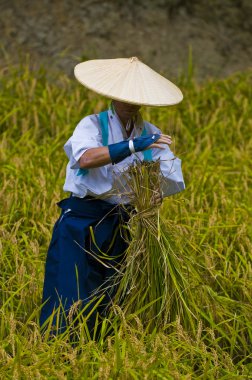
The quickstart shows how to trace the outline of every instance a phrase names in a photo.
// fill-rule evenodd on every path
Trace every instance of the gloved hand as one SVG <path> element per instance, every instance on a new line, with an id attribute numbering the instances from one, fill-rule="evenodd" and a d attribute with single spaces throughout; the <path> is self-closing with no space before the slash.
<path id="1" fill-rule="evenodd" d="M 137 137 L 132 140 L 127 141 L 123 141 L 118 143 L 108 145 L 109 153 L 111 158 L 112 164 L 118 163 L 133 153 L 137 152 L 142 151 L 154 143 L 159 139 L 161 135 L 159 134 L 148 134 L 148 135 Z"/>

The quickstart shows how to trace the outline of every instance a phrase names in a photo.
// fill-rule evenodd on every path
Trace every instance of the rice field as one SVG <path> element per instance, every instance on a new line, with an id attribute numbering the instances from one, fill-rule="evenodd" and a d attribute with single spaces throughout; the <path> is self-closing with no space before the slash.
<path id="1" fill-rule="evenodd" d="M 45 259 L 54 223 L 60 214 L 55 203 L 67 196 L 62 190 L 67 162 L 63 147 L 78 121 L 86 115 L 106 109 L 108 101 L 87 91 L 73 79 L 59 73 L 46 72 L 42 67 L 36 71 L 28 61 L 17 67 L 8 62 L 0 71 L 1 104 L 0 111 L 1 206 L 0 305 L 0 379 L 97 379 L 101 380 L 120 379 L 180 380 L 201 379 L 252 379 L 252 208 L 251 204 L 252 194 L 252 71 L 242 72 L 222 80 L 210 80 L 200 85 L 194 81 L 191 68 L 176 81 L 184 94 L 184 101 L 179 105 L 168 108 L 143 108 L 143 117 L 174 137 L 172 149 L 181 159 L 186 186 L 186 191 L 165 199 L 159 212 L 158 227 L 171 250 L 173 259 L 186 284 L 183 298 L 193 314 L 182 312 L 185 308 L 175 306 L 181 294 L 175 286 L 171 292 L 172 302 L 165 304 L 165 323 L 145 324 L 142 318 L 143 306 L 139 300 L 127 315 L 118 307 L 116 318 L 103 320 L 101 339 L 95 341 L 87 336 L 85 324 L 78 326 L 78 344 L 72 346 L 67 333 L 52 340 L 41 336 L 38 325 L 41 302 Z M 180 278 L 175 270 L 172 285 Z"/>

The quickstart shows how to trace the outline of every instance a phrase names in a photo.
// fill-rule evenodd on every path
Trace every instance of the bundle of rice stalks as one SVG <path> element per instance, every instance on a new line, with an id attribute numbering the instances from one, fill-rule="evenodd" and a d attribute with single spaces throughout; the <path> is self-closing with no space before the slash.
<path id="1" fill-rule="evenodd" d="M 194 330 L 195 320 L 193 313 L 189 307 L 190 292 L 187 275 L 189 263 L 176 250 L 172 234 L 167 229 L 160 217 L 160 202 L 157 202 L 160 192 L 161 177 L 160 170 L 160 161 L 154 162 L 137 162 L 128 169 L 124 176 L 128 178 L 127 184 L 130 189 L 131 202 L 134 206 L 134 210 L 131 214 L 129 224 L 130 237 L 129 244 L 121 269 L 120 274 L 117 274 L 114 280 L 118 287 L 114 300 L 115 304 L 120 306 L 126 315 L 137 314 L 144 326 L 161 327 L 176 320 L 178 315 L 183 325 Z"/>

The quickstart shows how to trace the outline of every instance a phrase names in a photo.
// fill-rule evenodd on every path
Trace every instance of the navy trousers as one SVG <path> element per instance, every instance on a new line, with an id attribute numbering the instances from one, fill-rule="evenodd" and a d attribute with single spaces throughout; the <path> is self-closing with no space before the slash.
<path id="1" fill-rule="evenodd" d="M 115 272 L 113 268 L 122 262 L 127 245 L 126 239 L 120 226 L 127 223 L 129 218 L 128 207 L 113 205 L 104 201 L 89 197 L 83 198 L 70 197 L 59 202 L 58 205 L 61 209 L 61 215 L 55 224 L 46 260 L 45 273 L 40 324 L 41 328 L 46 328 L 48 319 L 57 308 L 59 311 L 54 315 L 52 325 L 54 329 L 53 334 L 57 334 L 65 331 L 69 320 L 68 316 L 72 305 L 78 301 L 79 307 L 84 308 L 84 314 L 88 313 L 92 307 L 90 303 L 94 291 L 100 287 L 108 287 L 112 284 L 110 278 Z M 99 307 L 95 309 L 88 321 L 88 327 L 92 330 L 98 313 L 103 316 L 105 309 L 111 301 L 111 291 L 102 292 L 104 297 Z M 105 252 L 112 260 L 99 259 L 107 265 L 105 267 L 95 256 L 102 255 L 100 251 Z M 92 227 L 94 238 L 90 232 L 90 227 Z"/>

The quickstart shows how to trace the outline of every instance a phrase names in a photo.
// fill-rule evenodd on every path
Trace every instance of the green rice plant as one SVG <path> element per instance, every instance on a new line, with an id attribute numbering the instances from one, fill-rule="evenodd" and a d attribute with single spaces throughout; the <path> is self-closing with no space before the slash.
<path id="1" fill-rule="evenodd" d="M 62 147 L 71 134 L 77 122 L 86 115 L 105 109 L 108 104 L 106 100 L 91 93 L 64 75 L 46 72 L 43 68 L 36 70 L 25 59 L 21 65 L 4 64 L 0 69 L 0 185 L 0 379 L 151 379 L 231 379 L 246 380 L 251 378 L 252 305 L 252 227 L 251 222 L 252 172 L 250 163 L 252 152 L 252 108 L 250 100 L 252 96 L 252 71 L 237 74 L 225 79 L 208 81 L 199 85 L 191 78 L 182 77 L 179 84 L 184 94 L 184 101 L 176 107 L 143 109 L 143 116 L 168 134 L 172 135 L 174 142 L 172 149 L 181 159 L 186 188 L 182 193 L 166 198 L 160 210 L 156 207 L 147 211 L 151 217 L 143 230 L 148 229 L 149 246 L 161 244 L 167 248 L 174 260 L 170 265 L 177 276 L 176 268 L 183 276 L 181 281 L 166 283 L 167 289 L 177 292 L 186 285 L 183 295 L 187 308 L 181 300 L 165 313 L 160 300 L 149 306 L 147 301 L 141 309 L 137 302 L 142 302 L 139 292 L 125 314 L 117 305 L 117 315 L 110 319 L 104 317 L 99 340 L 88 339 L 84 318 L 76 329 L 79 340 L 75 347 L 69 343 L 69 332 L 52 340 L 44 340 L 38 327 L 45 259 L 53 225 L 59 213 L 55 203 L 66 196 L 62 191 L 67 160 Z M 132 215 L 132 232 L 140 233 L 140 215 Z M 152 315 L 160 309 L 168 322 L 162 327 L 161 313 L 156 326 Z M 154 293 L 145 294 L 154 298 L 160 289 L 155 287 Z M 154 225 L 159 226 L 157 234 L 151 234 Z M 180 306 L 184 313 L 175 315 Z M 134 226 L 134 217 L 139 220 Z"/>

